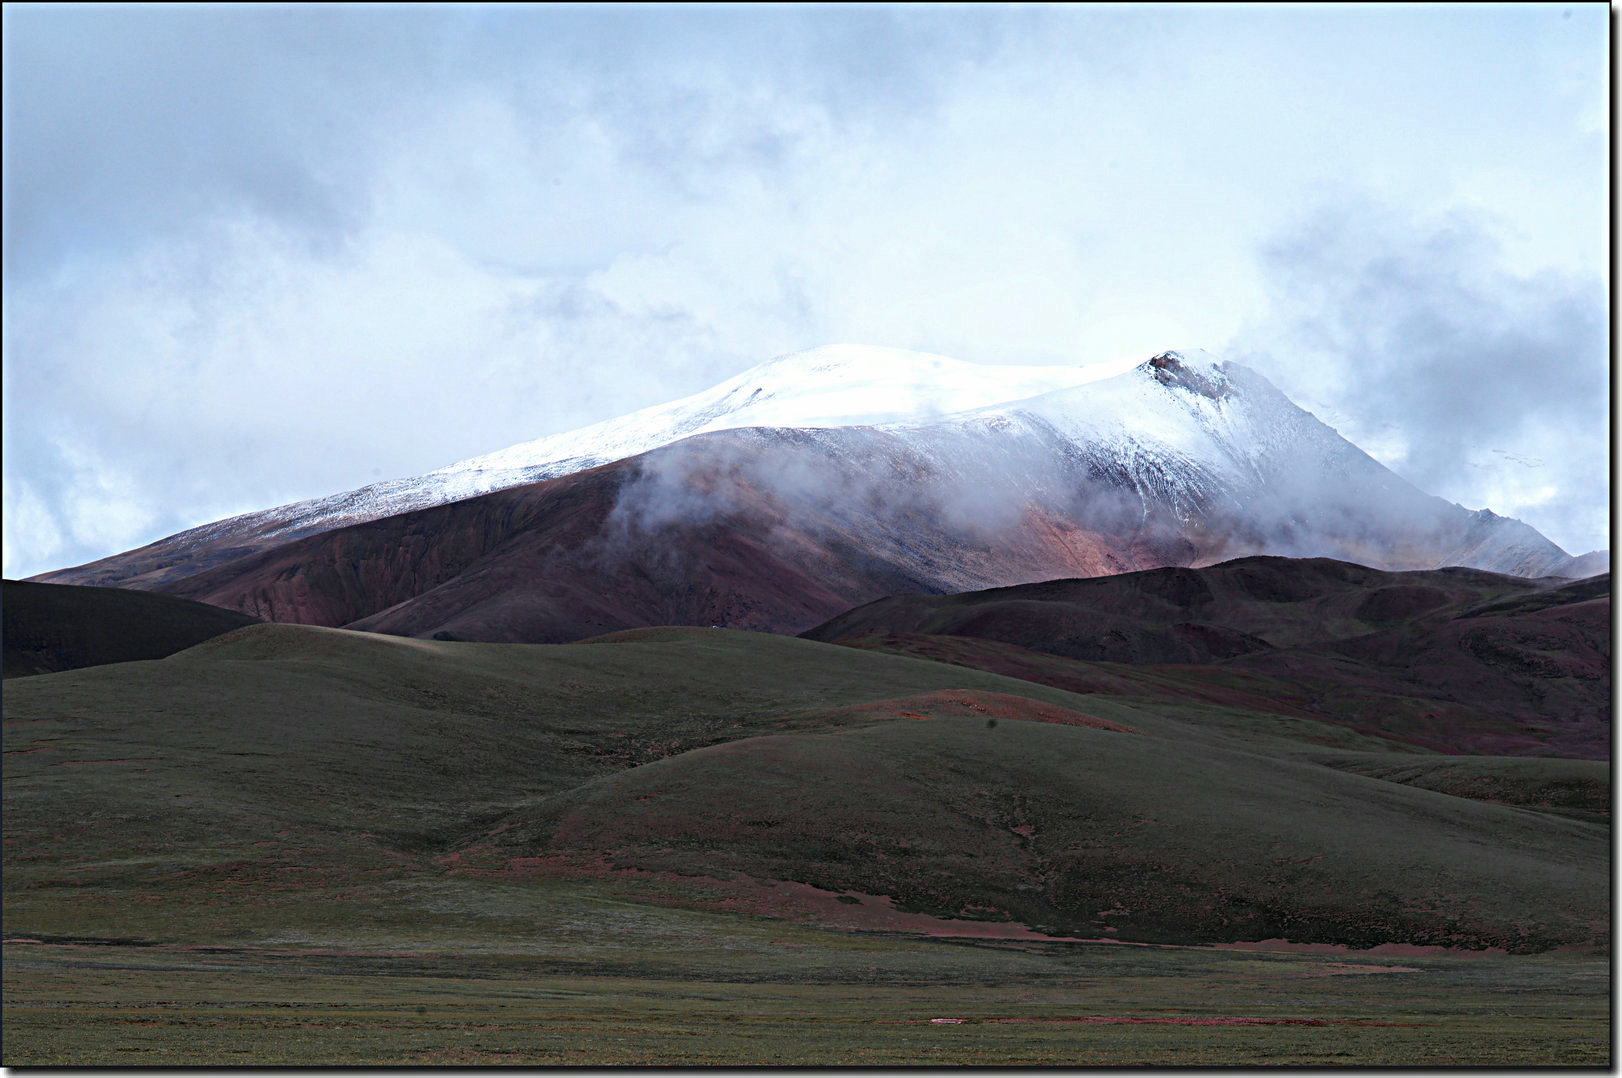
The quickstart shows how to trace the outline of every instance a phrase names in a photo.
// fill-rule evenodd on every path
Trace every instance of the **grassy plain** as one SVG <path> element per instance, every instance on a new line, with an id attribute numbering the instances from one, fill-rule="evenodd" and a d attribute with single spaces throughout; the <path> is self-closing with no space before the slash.
<path id="1" fill-rule="evenodd" d="M 854 937 L 733 918 L 684 938 L 643 941 L 645 959 L 602 964 L 524 954 L 340 953 L 290 947 L 214 950 L 36 945 L 7 947 L 5 977 L 7 1065 L 466 1064 L 1122 1065 L 1609 1065 L 1608 977 L 1604 963 L 1565 956 L 1402 959 L 1086 945 Z"/>
<path id="2" fill-rule="evenodd" d="M 1329 723 L 1247 707 L 1071 691 L 920 659 L 729 630 L 647 630 L 565 647 L 413 641 L 302 627 L 258 624 L 166 658 L 13 680 L 5 684 L 4 1064 L 659 1063 L 933 1064 L 1276 1063 L 1609 1065 L 1609 832 L 1604 823 L 1543 807 L 1484 802 L 1357 772 L 1439 759 Z M 1278 935 L 1320 941 L 1308 954 L 1208 945 Z M 1233 891 L 1215 911 L 1191 897 Z"/>

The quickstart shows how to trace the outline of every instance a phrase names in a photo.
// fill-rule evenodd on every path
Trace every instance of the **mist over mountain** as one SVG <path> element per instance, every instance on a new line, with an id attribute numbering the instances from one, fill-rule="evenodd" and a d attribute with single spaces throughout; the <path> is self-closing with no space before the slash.
<path id="1" fill-rule="evenodd" d="M 539 439 L 430 473 L 217 522 L 124 554 L 34 579 L 162 591 L 277 620 L 469 639 L 559 641 L 646 624 L 712 624 L 797 633 L 854 605 L 899 592 L 940 593 L 1170 566 L 1202 566 L 1249 554 L 1332 557 L 1393 571 L 1459 565 L 1522 576 L 1585 576 L 1608 569 L 1608 558 L 1575 559 L 1523 522 L 1462 508 L 1414 488 L 1293 403 L 1253 370 L 1197 352 L 1164 352 L 1138 365 L 992 368 L 901 350 L 840 346 L 777 358 L 698 395 L 576 431 Z"/>

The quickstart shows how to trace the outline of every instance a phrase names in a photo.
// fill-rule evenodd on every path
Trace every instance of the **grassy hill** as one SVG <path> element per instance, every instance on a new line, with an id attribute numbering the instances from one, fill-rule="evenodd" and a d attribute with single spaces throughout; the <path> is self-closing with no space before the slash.
<path id="1" fill-rule="evenodd" d="M 988 1021 L 1053 1019 L 1057 1002 L 1134 1022 L 1203 1015 L 1258 1031 L 1238 1039 L 1123 1040 L 1093 1060 L 1338 1059 L 1542 1060 L 1530 1019 L 1366 1038 L 1351 1025 L 1415 997 L 1388 970 L 1436 970 L 1437 1012 L 1476 1015 L 1491 984 L 1571 1009 L 1571 984 L 1609 944 L 1609 830 L 1592 809 L 1610 796 L 1604 767 L 1444 756 L 1234 693 L 1206 699 L 1129 680 L 1105 664 L 1073 664 L 1097 682 L 1087 694 L 925 659 L 734 630 L 651 628 L 556 647 L 430 641 L 258 623 L 167 657 L 7 682 L 4 722 L 6 1062 L 164 1062 L 157 1046 L 173 1045 L 194 1062 L 534 1061 L 1075 1062 L 1079 1048 L 1053 1031 L 1022 1043 L 989 1032 L 937 1056 L 874 1025 L 873 999 L 912 1022 L 947 1004 Z M 619 1002 L 549 1025 L 515 1025 L 507 1002 L 543 983 L 560 999 L 679 1000 L 652 1055 L 613 1048 Z M 761 983 L 822 995 L 773 1027 L 710 1056 L 671 1036 L 708 1027 L 695 999 L 758 999 Z M 282 998 L 292 973 L 312 1016 L 359 998 L 369 1010 L 309 1028 L 367 1030 L 284 1039 L 284 1020 L 251 1001 Z M 451 983 L 471 1029 L 498 1030 L 519 1057 L 471 1053 L 410 1015 L 443 1014 Z M 167 1000 L 159 1042 L 124 1022 L 152 979 L 198 986 Z M 1304 993 L 1290 977 L 1334 975 L 1336 965 L 1367 973 L 1355 990 Z M 1289 1048 L 1269 1016 L 1320 1023 L 1335 1039 Z M 1184 945 L 1287 945 L 1334 955 L 1181 950 Z M 1603 995 L 1582 989 L 1582 1029 L 1603 1028 Z M 1484 957 L 1468 976 L 1436 947 Z M 1180 944 L 1161 957 L 1103 943 Z M 1016 999 L 995 985 L 1043 986 Z"/>
<path id="2" fill-rule="evenodd" d="M 261 625 L 234 631 L 160 662 L 91 669 L 13 687 L 6 705 L 7 890 L 36 897 L 93 883 L 182 886 L 215 876 L 296 876 L 319 864 L 411 865 L 438 874 L 437 856 L 483 865 L 549 857 L 698 876 L 767 878 L 891 896 L 899 910 L 1037 924 L 1053 931 L 1174 942 L 1286 938 L 1364 946 L 1387 942 L 1538 948 L 1597 940 L 1605 908 L 1605 832 L 1584 821 L 1462 798 L 1309 759 L 1311 721 L 1240 708 L 1162 709 L 1146 699 L 1086 695 L 942 664 L 760 634 L 696 629 L 645 631 L 565 647 L 428 642 L 306 627 Z"/>

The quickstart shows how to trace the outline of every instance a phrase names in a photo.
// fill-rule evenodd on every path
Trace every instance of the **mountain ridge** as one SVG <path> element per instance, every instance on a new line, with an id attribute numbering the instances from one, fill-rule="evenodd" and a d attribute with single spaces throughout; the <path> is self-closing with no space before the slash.
<path id="1" fill-rule="evenodd" d="M 106 559 L 32 579 L 163 591 L 267 617 L 414 635 L 441 633 L 473 639 L 559 640 L 665 621 L 799 632 L 849 607 L 896 592 L 948 592 L 1176 565 L 1206 565 L 1250 554 L 1333 557 L 1398 571 L 1458 564 L 1538 578 L 1581 564 L 1527 525 L 1483 511 L 1474 513 L 1417 490 L 1292 402 L 1258 373 L 1202 353 L 1163 352 L 1142 363 L 1068 368 L 988 368 L 918 353 L 845 346 L 778 358 L 698 395 L 590 428 L 518 445 L 421 476 L 218 522 Z M 383 487 L 408 500 L 437 499 L 451 482 L 505 486 L 398 513 L 369 493 Z M 887 423 L 729 427 L 736 421 L 887 419 Z M 501 612 L 499 631 L 462 615 L 457 605 Z M 907 398 L 898 391 L 922 369 L 941 376 Z M 592 464 L 634 443 L 653 449 Z M 1032 388 L 1030 395 L 940 411 Z M 574 507 L 549 519 L 540 505 Z"/>

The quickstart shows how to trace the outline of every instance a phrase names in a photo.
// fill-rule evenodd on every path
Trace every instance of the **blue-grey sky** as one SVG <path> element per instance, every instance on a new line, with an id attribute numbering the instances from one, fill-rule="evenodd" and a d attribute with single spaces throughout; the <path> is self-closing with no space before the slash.
<path id="1" fill-rule="evenodd" d="M 1081 363 L 1192 346 L 1252 365 L 1351 439 L 1433 494 L 1527 520 L 1574 554 L 1609 545 L 1608 5 L 1387 7 L 652 7 L 4 6 L 4 575 L 23 576 L 107 555 L 211 519 L 409 474 L 696 391 L 776 354 L 844 340 L 919 349 L 985 363 Z"/>

